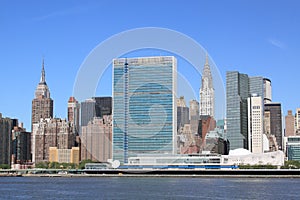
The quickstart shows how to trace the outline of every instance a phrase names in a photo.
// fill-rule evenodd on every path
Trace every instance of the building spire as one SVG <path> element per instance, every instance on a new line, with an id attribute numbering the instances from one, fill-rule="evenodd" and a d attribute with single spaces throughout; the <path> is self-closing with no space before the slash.
<path id="1" fill-rule="evenodd" d="M 205 65 L 209 65 L 209 61 L 208 54 L 206 51 L 205 60 Z"/>
<path id="2" fill-rule="evenodd" d="M 45 79 L 45 75 L 44 64 L 44 59 L 43 57 L 42 64 L 42 69 L 40 83 L 46 83 Z"/>

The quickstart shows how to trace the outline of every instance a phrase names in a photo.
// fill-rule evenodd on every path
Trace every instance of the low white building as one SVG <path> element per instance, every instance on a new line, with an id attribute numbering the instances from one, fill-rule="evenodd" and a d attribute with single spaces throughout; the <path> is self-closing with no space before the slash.
<path id="1" fill-rule="evenodd" d="M 236 150 L 231 150 L 228 155 L 221 155 L 224 159 L 224 164 L 237 165 L 266 165 L 283 166 L 284 164 L 284 153 L 281 151 L 277 151 L 265 153 L 259 153 L 261 154 L 256 153 L 252 153 L 249 151 L 245 149 L 234 149 Z"/>

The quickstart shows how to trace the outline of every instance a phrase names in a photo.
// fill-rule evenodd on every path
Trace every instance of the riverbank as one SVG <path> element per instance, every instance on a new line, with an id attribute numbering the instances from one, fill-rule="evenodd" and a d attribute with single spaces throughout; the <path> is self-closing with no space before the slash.
<path id="1" fill-rule="evenodd" d="M 0 173 L 0 176 L 14 177 L 18 176 L 27 177 L 188 177 L 211 178 L 300 178 L 300 170 L 290 169 L 289 170 L 285 169 L 243 169 L 221 170 L 172 170 L 168 169 L 152 170 L 148 170 L 143 170 L 83 170 L 79 171 L 73 170 L 58 171 L 42 170 L 27 171 L 21 170 L 12 172 Z"/>
<path id="2" fill-rule="evenodd" d="M 137 174 L 67 174 L 63 175 L 53 174 L 23 174 L 22 177 L 64 177 L 68 178 L 93 177 L 121 177 L 130 177 L 143 178 L 141 177 L 148 178 L 172 178 L 170 177 L 179 178 L 300 178 L 300 175 L 195 175 L 157 175 Z"/>

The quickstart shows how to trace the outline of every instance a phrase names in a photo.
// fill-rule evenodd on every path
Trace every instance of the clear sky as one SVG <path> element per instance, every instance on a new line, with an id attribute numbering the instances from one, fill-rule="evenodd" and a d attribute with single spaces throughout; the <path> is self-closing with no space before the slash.
<path id="1" fill-rule="evenodd" d="M 77 73 L 86 56 L 101 42 L 113 35 L 133 28 L 152 27 L 160 27 L 175 30 L 187 35 L 195 40 L 207 50 L 217 66 L 225 83 L 226 71 L 236 70 L 251 76 L 260 75 L 271 79 L 273 88 L 273 101 L 282 102 L 284 116 L 289 108 L 293 110 L 300 106 L 300 94 L 298 90 L 298 80 L 300 68 L 300 2 L 288 0 L 243 0 L 225 0 L 191 0 L 187 1 L 171 0 L 153 0 L 149 1 L 133 0 L 73 1 L 75 0 L 27 1 L 1 0 L 0 5 L 0 78 L 1 82 L 0 93 L 0 111 L 5 116 L 19 119 L 25 123 L 25 127 L 30 127 L 31 113 L 31 102 L 34 97 L 34 92 L 40 78 L 42 58 L 45 57 L 46 80 L 51 92 L 51 96 L 54 100 L 54 110 L 55 116 L 65 118 L 68 98 L 72 95 L 74 81 Z M 106 85 L 101 83 L 96 93 L 98 96 L 105 95 L 111 95 L 111 82 Z M 198 81 L 191 81 L 195 88 L 200 88 L 200 76 Z M 111 72 L 109 68 L 107 73 L 110 77 Z"/>

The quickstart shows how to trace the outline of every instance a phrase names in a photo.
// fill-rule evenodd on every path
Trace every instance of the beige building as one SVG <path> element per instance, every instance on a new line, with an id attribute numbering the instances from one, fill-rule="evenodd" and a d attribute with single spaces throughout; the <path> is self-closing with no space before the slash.
<path id="1" fill-rule="evenodd" d="M 70 149 L 59 149 L 56 147 L 49 147 L 49 162 L 67 163 L 72 163 L 79 164 L 80 158 L 80 152 L 79 147 L 73 147 Z"/>
<path id="2" fill-rule="evenodd" d="M 81 160 L 85 160 L 90 159 L 94 161 L 105 162 L 107 162 L 107 159 L 111 159 L 112 157 L 112 119 L 111 115 L 104 115 L 103 118 L 95 117 L 89 122 L 87 126 L 82 126 L 81 129 Z"/>
<path id="3" fill-rule="evenodd" d="M 253 96 L 248 98 L 248 138 L 249 150 L 253 153 L 263 153 L 263 122 L 264 118 L 263 117 L 263 101 L 261 97 L 256 95 L 251 95 Z"/>
<path id="4" fill-rule="evenodd" d="M 292 110 L 288 110 L 288 114 L 285 117 L 285 136 L 287 137 L 291 136 L 295 136 L 295 118 L 292 112 Z"/>
<path id="5" fill-rule="evenodd" d="M 191 100 L 189 103 L 190 105 L 189 114 L 190 124 L 190 128 L 192 133 L 196 133 L 198 132 L 199 116 L 199 102 L 195 100 Z"/>

